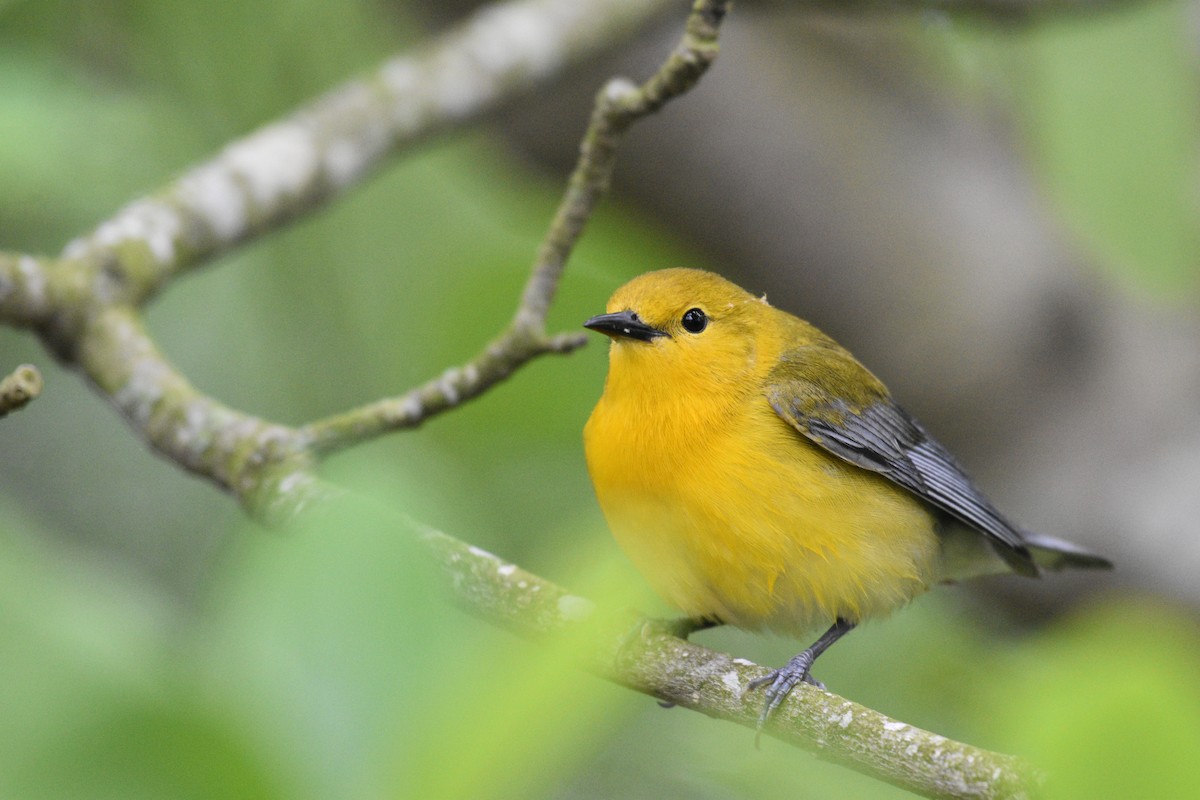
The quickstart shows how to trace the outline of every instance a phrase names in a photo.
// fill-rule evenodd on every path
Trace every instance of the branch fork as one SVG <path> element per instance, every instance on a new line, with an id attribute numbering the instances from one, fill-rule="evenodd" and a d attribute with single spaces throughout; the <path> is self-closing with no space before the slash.
<path id="1" fill-rule="evenodd" d="M 0 252 L 0 322 L 34 330 L 50 350 L 82 373 L 156 453 L 236 496 L 250 515 L 270 523 L 289 520 L 313 506 L 328 507 L 343 493 L 314 476 L 319 458 L 370 438 L 414 426 L 482 394 L 536 357 L 573 352 L 586 342 L 582 333 L 546 333 L 546 318 L 568 258 L 610 183 L 617 149 L 628 127 L 694 86 L 717 56 L 719 29 L 730 0 L 695 0 L 682 39 L 661 68 L 642 85 L 615 78 L 600 90 L 567 188 L 537 253 L 511 322 L 471 360 L 403 393 L 295 427 L 238 411 L 196 390 L 160 351 L 143 324 L 141 308 L 176 277 L 339 196 L 366 176 L 390 153 L 436 132 L 471 121 L 502 102 L 674 8 L 672 0 L 511 0 L 488 8 L 416 53 L 396 58 L 250 135 L 67 245 L 59 259 Z M 767 734 L 928 797 L 1019 797 L 1036 789 L 1037 776 L 1015 758 L 980 750 L 918 729 L 812 687 L 798 687 L 766 727 Z M 752 728 L 757 724 L 757 704 L 743 704 L 744 688 L 768 670 L 671 636 L 671 628 L 638 620 L 639 636 L 599 637 L 582 657 L 591 671 L 638 691 Z M 454 595 L 472 612 L 527 636 L 554 635 L 594 617 L 591 602 L 447 535 L 418 526 L 417 534 L 443 566 Z M 0 417 L 36 397 L 42 386 L 37 370 L 23 365 L 0 383 Z M 1009 7 L 1002 0 L 934 4 Z"/>

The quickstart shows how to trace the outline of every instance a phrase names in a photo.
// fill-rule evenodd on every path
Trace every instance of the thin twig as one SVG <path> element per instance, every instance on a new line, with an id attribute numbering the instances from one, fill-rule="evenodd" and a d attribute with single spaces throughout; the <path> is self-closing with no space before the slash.
<path id="1" fill-rule="evenodd" d="M 206 262 L 225 249 L 276 228 L 355 185 L 387 155 L 433 133 L 472 120 L 597 51 L 612 45 L 675 5 L 673 0 L 600 0 L 582 5 L 572 0 L 513 0 L 485 8 L 415 53 L 390 59 L 369 75 L 343 85 L 228 147 L 152 196 L 135 201 L 99 227 L 69 244 L 59 260 L 0 252 L 0 320 L 36 330 L 44 344 L 69 365 L 76 366 L 121 413 L 133 430 L 159 454 L 235 495 L 253 516 L 270 521 L 294 512 L 312 500 L 313 435 L 234 409 L 195 389 L 159 349 L 143 325 L 140 305 L 186 267 Z M 573 350 L 584 341 L 577 334 L 550 337 L 523 329 L 488 348 L 478 361 L 448 373 L 392 402 L 382 416 L 418 408 L 434 413 L 476 396 L 538 354 Z"/>
<path id="2" fill-rule="evenodd" d="M 19 366 L 12 372 L 0 380 L 0 417 L 22 408 L 32 400 L 39 396 L 43 387 L 43 379 L 41 373 L 34 365 L 24 364 Z"/>
<path id="3" fill-rule="evenodd" d="M 313 500 L 308 472 L 314 463 L 296 429 L 236 410 L 195 389 L 162 353 L 144 327 L 138 311 L 125 305 L 102 308 L 87 319 L 74 357 L 102 394 L 107 395 L 123 416 L 156 452 L 181 467 L 208 480 L 237 497 L 252 515 L 267 522 L 287 517 Z"/>
<path id="4" fill-rule="evenodd" d="M 550 353 L 569 353 L 585 344 L 584 336 L 571 333 L 549 337 L 509 328 L 489 344 L 477 356 L 461 366 L 450 368 L 440 375 L 397 397 L 383 399 L 306 425 L 301 431 L 307 445 L 317 454 L 325 455 L 388 432 L 417 427 L 429 419 L 479 396 L 511 375 L 514 371 L 538 356 Z"/>
<path id="5" fill-rule="evenodd" d="M 475 358 L 400 396 L 382 400 L 307 425 L 303 430 L 315 452 L 328 453 L 389 431 L 413 427 L 484 392 L 530 360 L 545 353 L 567 353 L 585 344 L 581 334 L 545 335 L 546 316 L 568 258 L 609 185 L 619 143 L 630 126 L 693 87 L 717 56 L 719 27 L 731 0 L 697 0 L 689 17 L 683 39 L 659 70 L 639 88 L 624 78 L 611 80 L 598 94 L 576 166 L 541 245 L 511 324 Z"/>

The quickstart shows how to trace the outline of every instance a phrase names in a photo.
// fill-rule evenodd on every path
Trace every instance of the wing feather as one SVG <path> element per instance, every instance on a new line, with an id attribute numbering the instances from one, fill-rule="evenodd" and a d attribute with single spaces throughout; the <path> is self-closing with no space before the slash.
<path id="1" fill-rule="evenodd" d="M 778 415 L 806 437 L 842 459 L 883 476 L 930 505 L 985 535 L 1013 570 L 1024 575 L 1037 575 L 1037 569 L 1020 530 L 1001 515 L 953 458 L 916 420 L 892 401 L 883 385 L 850 355 L 830 341 L 788 352 L 773 370 L 767 382 L 766 398 Z M 847 400 L 847 387 L 854 387 L 857 396 Z"/>

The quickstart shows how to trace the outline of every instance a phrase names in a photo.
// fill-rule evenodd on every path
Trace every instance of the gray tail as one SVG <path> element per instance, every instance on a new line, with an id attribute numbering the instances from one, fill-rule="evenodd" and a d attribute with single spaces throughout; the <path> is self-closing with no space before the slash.
<path id="1" fill-rule="evenodd" d="M 1033 556 L 1035 561 L 1040 568 L 1052 571 L 1060 571 L 1064 569 L 1113 569 L 1113 562 L 1093 552 L 1066 540 L 1031 532 L 1024 532 L 1023 537 Z"/>

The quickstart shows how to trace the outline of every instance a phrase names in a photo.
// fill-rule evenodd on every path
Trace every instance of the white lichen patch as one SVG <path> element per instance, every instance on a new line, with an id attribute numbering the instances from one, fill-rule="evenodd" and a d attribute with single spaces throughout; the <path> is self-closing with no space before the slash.
<path id="1" fill-rule="evenodd" d="M 411 393 L 401 405 L 402 412 L 407 419 L 414 420 L 418 419 L 424 414 L 424 409 L 419 396 L 415 393 Z"/>
<path id="2" fill-rule="evenodd" d="M 421 72 L 411 58 L 403 57 L 391 60 L 382 67 L 378 76 L 393 99 L 389 117 L 394 136 L 404 136 L 416 130 L 419 126 L 422 116 L 419 102 L 421 82 L 420 78 Z"/>
<path id="3" fill-rule="evenodd" d="M 78 258 L 94 247 L 111 249 L 127 241 L 139 241 L 145 244 L 156 261 L 161 264 L 171 263 L 175 256 L 175 243 L 182 227 L 178 212 L 170 206 L 154 198 L 143 198 L 133 202 L 117 213 L 114 217 L 98 226 L 90 235 L 73 240 L 63 249 L 64 258 Z"/>
<path id="4" fill-rule="evenodd" d="M 219 162 L 210 162 L 191 171 L 182 177 L 177 184 L 175 195 L 179 203 L 199 218 L 216 237 L 225 242 L 231 241 L 242 235 L 248 226 L 247 207 L 243 192 L 232 172 Z"/>
<path id="5" fill-rule="evenodd" d="M 453 367 L 444 372 L 437 381 L 437 386 L 439 391 L 445 398 L 448 404 L 452 406 L 457 405 L 461 398 L 458 388 L 456 384 L 461 380 L 462 375 L 460 369 Z"/>
<path id="6" fill-rule="evenodd" d="M 426 89 L 431 95 L 439 116 L 448 120 L 456 120 L 465 118 L 475 111 L 487 98 L 496 94 L 497 90 L 494 77 L 478 69 L 468 49 L 442 51 L 434 66 L 431 84 Z"/>
<path id="7" fill-rule="evenodd" d="M 883 724 L 884 730 L 892 732 L 897 732 L 902 731 L 909 727 L 907 723 L 891 720 L 889 720 Z"/>
<path id="8" fill-rule="evenodd" d="M 419 396 L 416 392 L 411 392 L 393 401 L 382 404 L 379 412 L 382 419 L 385 423 L 392 424 L 407 422 L 414 422 L 420 419 L 424 412 L 423 406 Z"/>
<path id="9" fill-rule="evenodd" d="M 355 182 L 377 159 L 381 150 L 377 143 L 373 147 L 365 146 L 364 142 L 347 138 L 341 138 L 331 141 L 326 147 L 324 161 L 325 173 L 333 184 L 341 189 Z"/>
<path id="10" fill-rule="evenodd" d="M 165 383 L 171 376 L 171 372 L 167 366 L 160 361 L 152 359 L 139 359 L 134 362 L 132 370 L 125 384 L 112 394 L 113 401 L 131 421 L 136 427 L 143 427 L 147 424 L 156 405 L 163 396 Z"/>
<path id="11" fill-rule="evenodd" d="M 625 78 L 613 78 L 604 87 L 605 96 L 608 101 L 613 103 L 617 103 L 634 94 L 638 91 L 637 85 Z"/>
<path id="12" fill-rule="evenodd" d="M 847 710 L 837 721 L 838 726 L 843 729 L 847 728 L 853 722 L 853 713 L 851 710 Z"/>
<path id="13" fill-rule="evenodd" d="M 296 196 L 315 179 L 319 163 L 318 152 L 312 133 L 305 126 L 293 121 L 286 121 L 270 125 L 231 145 L 219 156 L 219 162 L 240 179 L 259 208 L 275 208 L 286 198 Z"/>
<path id="14" fill-rule="evenodd" d="M 35 259 L 27 255 L 22 255 L 17 260 L 17 268 L 21 276 L 24 287 L 24 293 L 29 304 L 38 307 L 44 305 L 46 298 L 46 277 L 44 271 Z"/>
<path id="15" fill-rule="evenodd" d="M 185 404 L 181 421 L 174 430 L 173 436 L 177 451 L 186 452 L 188 463 L 194 463 L 210 442 L 211 434 L 208 426 L 212 404 L 209 400 L 194 399 Z"/>
<path id="16" fill-rule="evenodd" d="M 340 188 L 351 184 L 361 177 L 387 150 L 392 140 L 392 133 L 377 90 L 368 82 L 358 81 L 346 85 L 324 98 L 318 109 L 319 119 L 307 123 L 324 132 L 323 167 L 325 175 L 332 184 Z"/>
<path id="17" fill-rule="evenodd" d="M 721 679 L 723 684 L 729 689 L 740 694 L 741 686 L 738 674 L 736 671 L 731 670 L 722 674 Z"/>
<path id="18" fill-rule="evenodd" d="M 302 472 L 297 471 L 290 474 L 278 482 L 277 491 L 281 494 L 290 494 L 299 490 L 307 490 L 314 482 L 312 476 Z"/>
<path id="19" fill-rule="evenodd" d="M 500 559 L 495 555 L 485 550 L 474 545 L 469 545 L 467 549 L 469 553 L 476 557 L 489 559 L 496 561 L 500 561 Z"/>
<path id="20" fill-rule="evenodd" d="M 469 26 L 467 36 L 470 42 L 470 50 L 480 68 L 499 76 L 515 70 L 530 76 L 544 75 L 562 63 L 564 39 L 559 21 L 544 9 L 527 5 L 510 4 L 506 6 L 490 6 L 476 14 Z"/>
<path id="21" fill-rule="evenodd" d="M 732 663 L 743 666 L 756 666 L 755 662 L 739 657 L 732 659 Z"/>
<path id="22" fill-rule="evenodd" d="M 513 564 L 503 564 L 498 568 L 497 573 L 504 577 L 508 577 L 514 574 L 516 570 L 516 566 Z"/>

